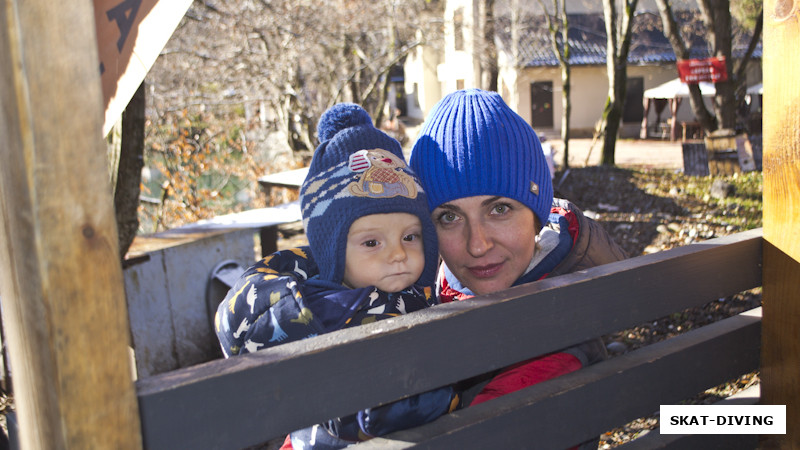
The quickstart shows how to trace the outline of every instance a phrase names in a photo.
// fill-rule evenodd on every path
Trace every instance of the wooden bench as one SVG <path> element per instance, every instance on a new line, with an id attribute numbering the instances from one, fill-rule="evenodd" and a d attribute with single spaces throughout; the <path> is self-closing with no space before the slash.
<path id="1" fill-rule="evenodd" d="M 297 192 L 308 174 L 309 167 L 303 167 L 303 168 L 270 174 L 258 178 L 258 182 L 268 201 L 271 201 L 272 188 L 286 188 Z"/>
<path id="2" fill-rule="evenodd" d="M 138 380 L 136 384 L 145 446 L 149 448 L 240 448 L 282 438 L 288 432 L 341 415 L 441 386 L 606 334 L 619 331 L 761 285 L 762 231 L 758 229 L 553 278 L 460 302 L 441 305 L 420 312 L 224 360 L 217 360 Z M 359 444 L 362 448 L 496 448 L 499 442 L 505 447 L 565 448 L 657 411 L 660 404 L 675 404 L 709 388 L 760 368 L 760 308 L 596 364 L 565 376 L 445 416 L 425 426 Z M 756 437 L 737 437 L 735 444 L 753 449 Z"/>
<path id="3" fill-rule="evenodd" d="M 278 226 L 301 221 L 299 201 L 277 206 L 219 216 L 155 234 L 136 237 L 125 260 L 123 274 L 135 359 L 135 367 L 139 378 L 194 365 L 221 356 L 211 325 L 216 308 L 227 290 L 228 278 L 234 278 L 258 258 L 277 251 Z M 260 252 L 256 251 L 255 234 L 260 236 Z"/>

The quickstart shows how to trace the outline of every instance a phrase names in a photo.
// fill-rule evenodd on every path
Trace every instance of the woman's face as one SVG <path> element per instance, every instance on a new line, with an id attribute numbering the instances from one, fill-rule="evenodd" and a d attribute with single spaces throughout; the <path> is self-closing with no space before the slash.
<path id="1" fill-rule="evenodd" d="M 539 227 L 532 211 L 520 202 L 505 197 L 491 196 L 474 196 L 451 201 L 436 208 L 432 215 L 437 231 L 441 255 L 447 266 L 462 283 L 476 294 L 490 293 L 510 287 L 525 271 L 533 258 L 535 247 L 535 236 Z"/>

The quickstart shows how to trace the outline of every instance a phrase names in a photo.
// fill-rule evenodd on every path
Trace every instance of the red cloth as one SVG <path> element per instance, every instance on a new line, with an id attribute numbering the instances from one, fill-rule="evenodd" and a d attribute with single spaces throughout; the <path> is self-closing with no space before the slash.
<path id="1" fill-rule="evenodd" d="M 290 435 L 287 435 L 287 436 L 283 444 L 280 448 L 279 450 L 293 450 L 293 448 L 291 442 Z"/>
<path id="2" fill-rule="evenodd" d="M 440 303 L 449 303 L 449 302 L 462 300 L 472 297 L 462 293 L 450 287 L 446 279 L 447 278 L 442 277 L 441 282 L 441 291 L 439 294 L 439 299 Z"/>
<path id="3" fill-rule="evenodd" d="M 470 405 L 471 406 L 502 396 L 521 389 L 577 370 L 581 368 L 581 364 L 578 358 L 568 353 L 552 353 L 510 366 L 491 380 L 473 400 Z"/>

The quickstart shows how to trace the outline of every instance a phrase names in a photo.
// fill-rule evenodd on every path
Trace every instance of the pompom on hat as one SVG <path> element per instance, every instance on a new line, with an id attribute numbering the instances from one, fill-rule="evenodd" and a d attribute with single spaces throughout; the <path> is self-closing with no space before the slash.
<path id="1" fill-rule="evenodd" d="M 499 94 L 477 89 L 467 89 L 448 94 L 434 106 L 427 118 L 411 153 L 410 164 L 419 177 L 426 191 L 430 210 L 450 201 L 462 198 L 483 195 L 495 195 L 517 200 L 531 209 L 542 225 L 547 224 L 553 200 L 553 189 L 549 169 L 539 139 L 531 126 L 508 106 Z"/>
<path id="2" fill-rule="evenodd" d="M 374 127 L 370 116 L 361 106 L 349 103 L 340 103 L 330 108 L 321 116 L 317 129 L 320 144 L 315 151 L 309 168 L 309 172 L 300 189 L 302 217 L 311 252 L 320 270 L 321 279 L 341 284 L 344 276 L 347 236 L 351 225 L 356 219 L 372 214 L 407 213 L 417 216 L 421 223 L 426 265 L 417 283 L 426 287 L 433 284 L 438 264 L 438 243 L 434 226 L 430 218 L 425 193 L 416 176 L 406 164 L 400 144 L 396 140 Z"/>

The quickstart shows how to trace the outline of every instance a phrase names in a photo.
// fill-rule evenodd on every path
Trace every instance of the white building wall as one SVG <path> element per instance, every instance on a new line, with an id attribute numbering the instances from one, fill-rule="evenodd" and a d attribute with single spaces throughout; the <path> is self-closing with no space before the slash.
<path id="1" fill-rule="evenodd" d="M 571 73 L 572 90 L 571 95 L 572 106 L 571 127 L 575 136 L 591 134 L 602 117 L 602 113 L 608 94 L 608 81 L 606 66 L 573 66 Z M 531 83 L 536 82 L 553 82 L 553 128 L 536 131 L 560 136 L 561 124 L 561 117 L 563 113 L 562 100 L 562 88 L 560 68 L 548 67 L 546 68 L 530 68 L 522 71 L 516 81 L 516 100 L 507 99 L 508 103 L 529 123 L 532 123 L 531 100 Z M 677 70 L 673 64 L 663 66 L 628 66 L 628 78 L 643 77 L 644 90 L 650 89 L 677 77 Z M 638 137 L 641 122 L 622 123 L 621 132 L 622 137 Z M 692 121 L 694 117 L 687 99 L 681 105 L 678 112 L 678 121 Z M 651 121 L 656 120 L 656 113 L 652 108 L 649 117 Z M 670 118 L 668 110 L 662 114 L 662 119 Z"/>
<path id="2" fill-rule="evenodd" d="M 420 46 L 411 53 L 407 59 L 404 68 L 405 79 L 404 84 L 407 102 L 407 117 L 417 120 L 423 120 L 426 114 L 442 97 L 441 84 L 437 76 L 437 68 L 441 61 L 440 52 L 432 47 Z"/>
<path id="3" fill-rule="evenodd" d="M 416 66 L 407 64 L 406 75 L 406 92 L 411 99 L 415 82 L 418 87 L 419 106 L 415 108 L 409 107 L 409 115 L 422 120 L 434 104 L 445 95 L 460 88 L 475 87 L 479 85 L 478 57 L 473 54 L 474 45 L 475 19 L 478 15 L 477 2 L 470 0 L 451 0 L 446 2 L 444 16 L 444 50 L 436 53 L 435 57 L 425 51 Z M 562 108 L 561 99 L 562 91 L 560 67 L 518 69 L 509 62 L 507 56 L 501 52 L 499 56 L 499 72 L 498 89 L 507 104 L 531 124 L 531 82 L 550 81 L 553 85 L 553 128 L 536 131 L 560 136 Z M 591 135 L 602 116 L 602 112 L 608 93 L 607 69 L 605 65 L 572 67 L 572 105 L 571 126 L 574 137 Z M 662 66 L 628 66 L 628 77 L 643 77 L 644 91 L 678 77 L 674 63 Z M 462 26 L 464 49 L 456 52 L 453 20 L 455 11 L 463 7 Z M 590 1 L 570 3 L 570 12 L 587 11 L 602 11 L 598 3 Z M 694 116 L 687 98 L 681 104 L 677 115 L 678 121 L 694 121 Z M 621 137 L 638 137 L 641 123 L 622 123 Z M 748 72 L 748 86 L 761 81 L 757 62 L 754 69 Z M 695 9 L 696 5 L 693 0 L 678 0 L 674 6 L 678 9 Z M 656 11 L 654 0 L 643 0 L 637 10 Z M 501 9 L 508 7 L 509 2 L 497 2 L 496 6 Z M 657 117 L 652 107 L 648 119 L 653 122 Z M 665 110 L 661 115 L 662 120 L 669 117 L 669 111 Z M 706 106 L 711 108 L 710 99 Z M 416 72 L 412 79 L 410 74 Z"/>
<path id="4" fill-rule="evenodd" d="M 445 10 L 444 31 L 445 39 L 444 62 L 437 67 L 437 75 L 442 87 L 442 96 L 461 88 L 477 87 L 477 58 L 474 54 L 474 43 L 475 19 L 477 15 L 477 2 L 470 0 L 452 0 L 446 2 Z M 455 13 L 459 8 L 463 10 L 461 31 L 463 40 L 463 50 L 456 50 L 456 42 L 454 20 Z"/>

